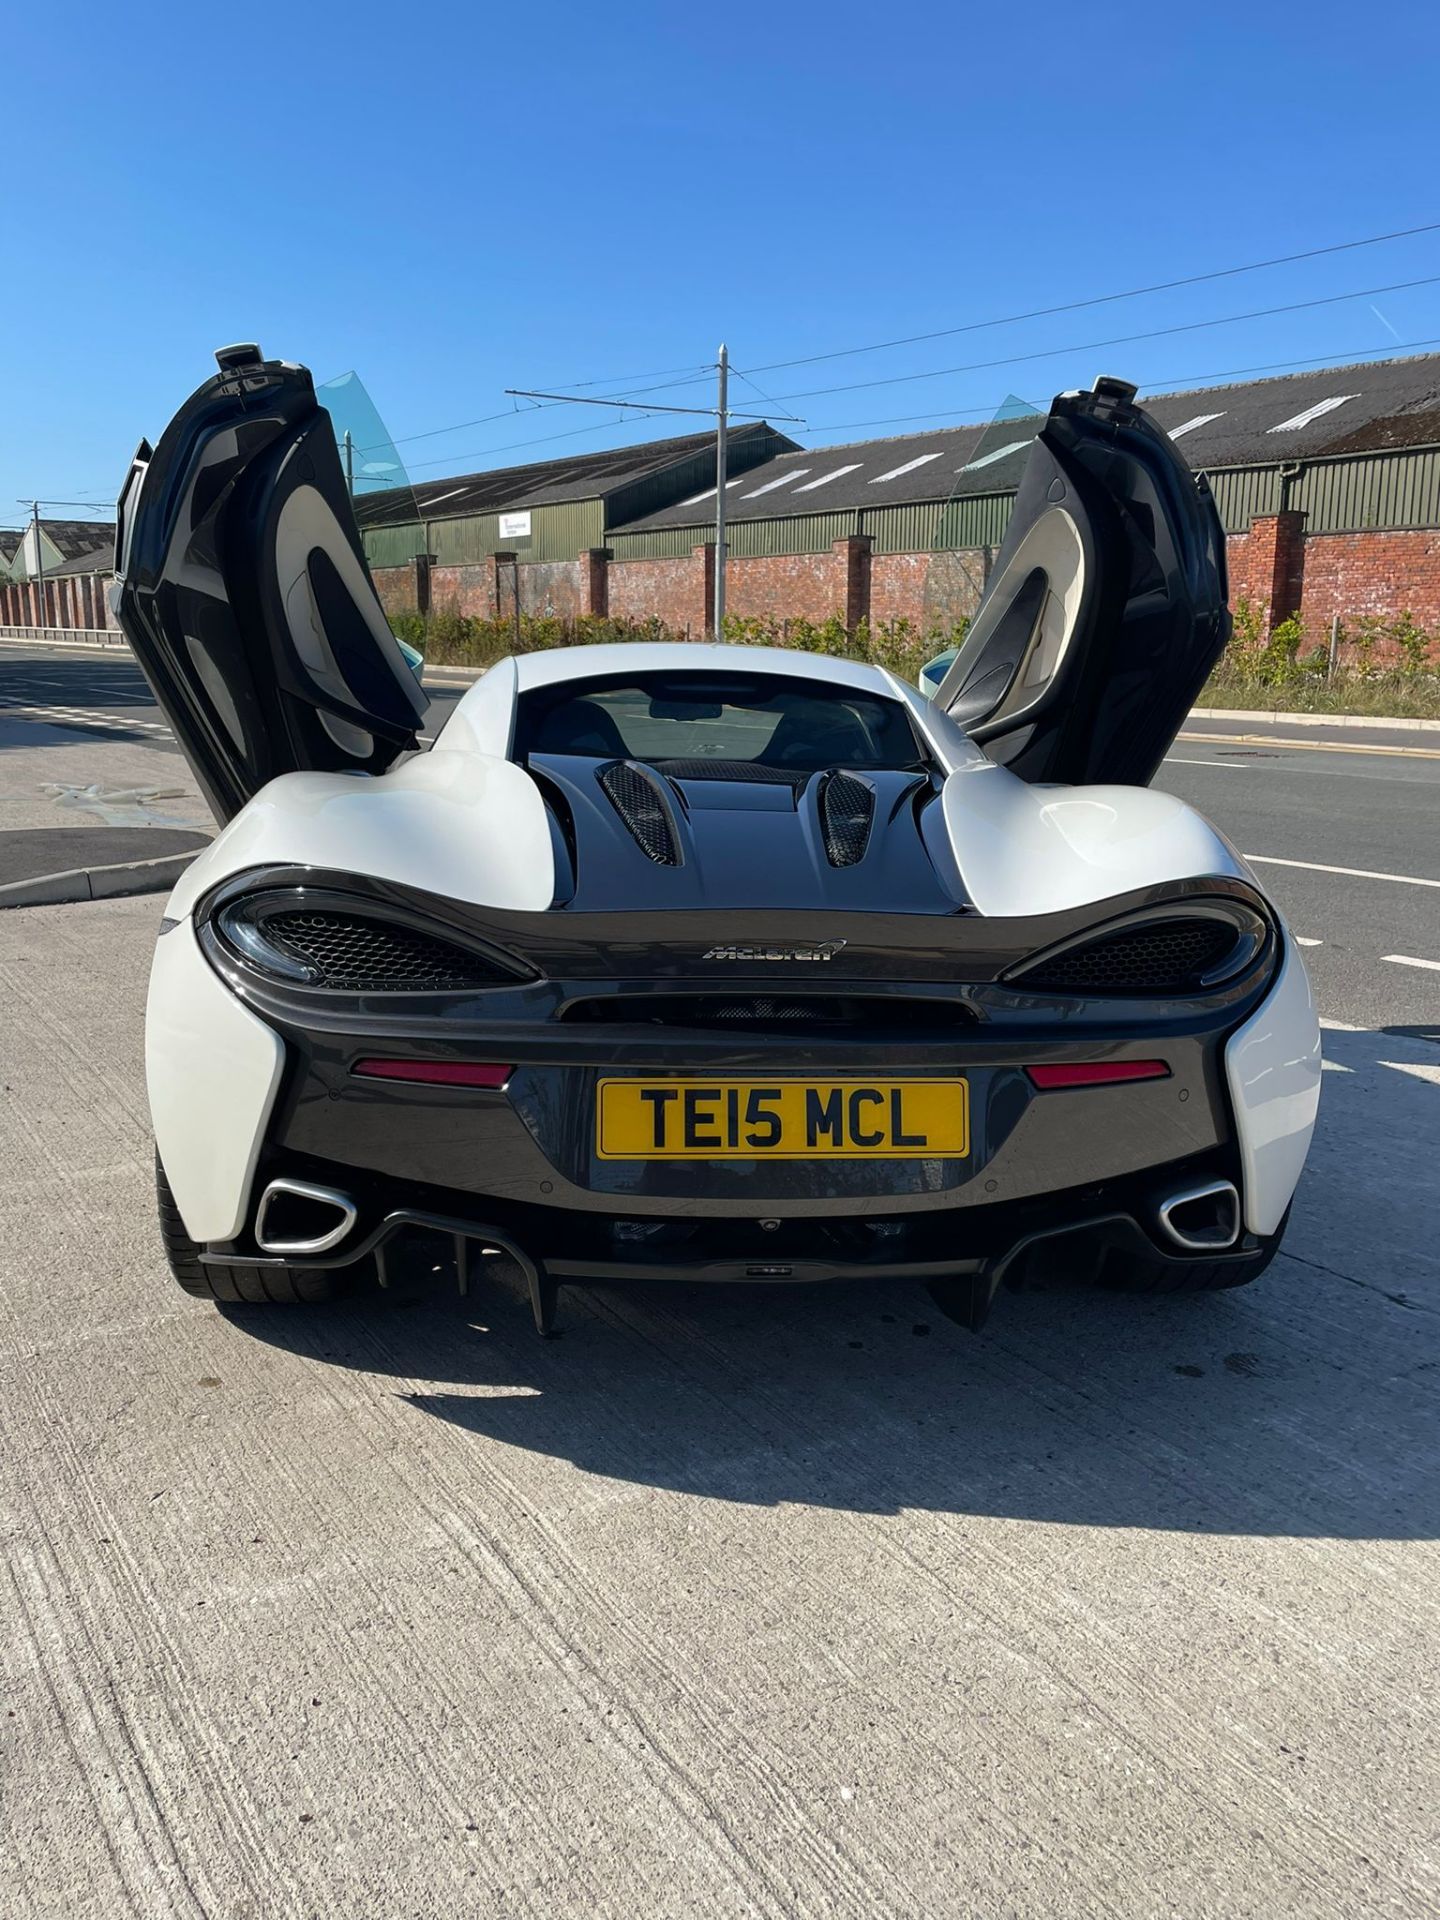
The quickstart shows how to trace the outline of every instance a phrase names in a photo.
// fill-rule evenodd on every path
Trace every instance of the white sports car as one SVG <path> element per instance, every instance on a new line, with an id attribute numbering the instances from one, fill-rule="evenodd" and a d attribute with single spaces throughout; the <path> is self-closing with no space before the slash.
<path id="1" fill-rule="evenodd" d="M 225 829 L 174 889 L 157 944 L 148 1009 L 147 1062 L 165 1247 L 180 1286 L 216 1301 L 326 1300 L 363 1267 L 387 1280 L 401 1235 L 441 1235 L 464 1288 L 475 1252 L 508 1251 L 528 1277 L 537 1326 L 550 1330 L 558 1286 L 640 1278 L 776 1281 L 914 1277 L 960 1321 L 979 1327 L 999 1287 L 1062 1271 L 1132 1289 L 1216 1289 L 1252 1280 L 1274 1255 L 1308 1147 L 1320 1079 L 1318 1025 L 1300 955 L 1252 872 L 1211 825 L 1148 783 L 1228 635 L 1223 540 L 1207 491 L 1120 381 L 1057 398 L 1035 443 L 979 614 L 932 698 L 878 667 L 785 651 L 709 644 L 577 647 L 502 660 L 463 697 L 428 750 L 417 750 L 427 700 L 383 617 L 363 556 L 330 423 L 306 370 L 232 348 L 152 449 L 142 445 L 120 504 L 119 618 Z"/>

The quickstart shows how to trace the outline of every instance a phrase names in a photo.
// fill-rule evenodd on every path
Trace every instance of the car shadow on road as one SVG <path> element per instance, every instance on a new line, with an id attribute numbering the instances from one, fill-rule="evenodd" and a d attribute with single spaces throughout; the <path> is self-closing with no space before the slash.
<path id="1" fill-rule="evenodd" d="M 791 1289 L 657 1285 L 562 1295 L 563 1338 L 542 1343 L 532 1333 L 517 1274 L 496 1263 L 467 1301 L 439 1296 L 402 1305 L 364 1298 L 341 1310 L 228 1311 L 250 1333 L 319 1362 L 355 1370 L 415 1412 L 414 1445 L 427 1446 L 427 1423 L 508 1448 L 562 1458 L 606 1480 L 755 1505 L 799 1504 L 881 1513 L 917 1509 L 1091 1526 L 1305 1537 L 1416 1538 L 1440 1535 L 1440 1283 L 1440 1199 L 1433 1176 L 1440 1118 L 1440 1048 L 1404 1035 L 1328 1032 L 1323 1118 L 1284 1254 L 1256 1286 L 1229 1294 L 1152 1298 L 1056 1290 L 1001 1297 L 987 1331 L 975 1337 L 946 1322 L 916 1287 L 858 1285 Z"/>

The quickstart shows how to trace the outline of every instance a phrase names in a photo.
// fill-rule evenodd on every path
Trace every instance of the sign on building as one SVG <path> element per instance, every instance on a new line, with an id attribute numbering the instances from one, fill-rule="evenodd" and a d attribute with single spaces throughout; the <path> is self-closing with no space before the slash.
<path id="1" fill-rule="evenodd" d="M 531 537 L 531 512 L 526 510 L 499 514 L 498 532 L 501 540 L 525 539 Z"/>

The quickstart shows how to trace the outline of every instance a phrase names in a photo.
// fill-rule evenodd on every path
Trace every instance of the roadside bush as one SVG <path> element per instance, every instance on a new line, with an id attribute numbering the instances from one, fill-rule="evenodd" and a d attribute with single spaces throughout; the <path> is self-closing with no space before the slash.
<path id="1" fill-rule="evenodd" d="M 1268 608 L 1242 599 L 1235 605 L 1233 640 L 1201 695 L 1199 704 L 1222 708 L 1264 707 L 1278 711 L 1327 711 L 1423 718 L 1440 717 L 1440 640 L 1406 612 L 1392 617 L 1364 616 L 1351 627 L 1339 626 L 1336 635 L 1336 666 L 1332 672 L 1329 635 L 1307 646 L 1305 627 L 1297 615 L 1267 631 Z"/>
<path id="2" fill-rule="evenodd" d="M 485 619 L 442 606 L 425 617 L 411 611 L 391 616 L 390 625 L 397 636 L 423 652 L 430 664 L 484 667 L 511 653 L 604 642 L 682 642 L 691 637 L 658 621 L 592 616 L 573 618 L 521 615 L 518 642 L 513 618 Z M 724 623 L 724 639 L 731 644 L 773 646 L 880 664 L 913 684 L 926 661 L 963 639 L 968 621 L 920 629 L 905 618 L 877 623 L 862 622 L 848 630 L 839 614 L 817 623 L 806 619 L 774 620 L 731 615 Z"/>

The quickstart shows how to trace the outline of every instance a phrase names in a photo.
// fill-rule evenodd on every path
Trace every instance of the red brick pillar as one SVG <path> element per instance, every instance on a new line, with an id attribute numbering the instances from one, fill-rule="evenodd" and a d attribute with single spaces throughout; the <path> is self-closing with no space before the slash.
<path id="1" fill-rule="evenodd" d="M 699 563 L 696 569 L 700 600 L 693 626 L 687 620 L 687 631 L 692 631 L 698 635 L 709 635 L 718 640 L 721 636 L 713 633 L 714 584 L 716 547 L 714 542 L 706 542 L 692 548 L 692 557 Z"/>
<path id="2" fill-rule="evenodd" d="M 845 537 L 832 543 L 832 551 L 842 563 L 844 571 L 844 619 L 847 630 L 853 633 L 861 621 L 868 622 L 870 613 L 871 560 L 873 543 L 871 535 L 862 534 Z"/>
<path id="3" fill-rule="evenodd" d="M 1267 625 L 1271 630 L 1299 611 L 1303 595 L 1304 569 L 1304 511 L 1286 510 L 1273 515 L 1256 516 L 1252 521 L 1242 554 L 1236 555 L 1232 571 L 1232 600 L 1247 599 L 1257 606 L 1268 606 Z"/>
<path id="4" fill-rule="evenodd" d="M 608 613 L 608 564 L 611 557 L 610 549 L 594 548 L 582 551 L 578 557 L 579 571 L 579 608 L 581 616 L 605 617 Z"/>

